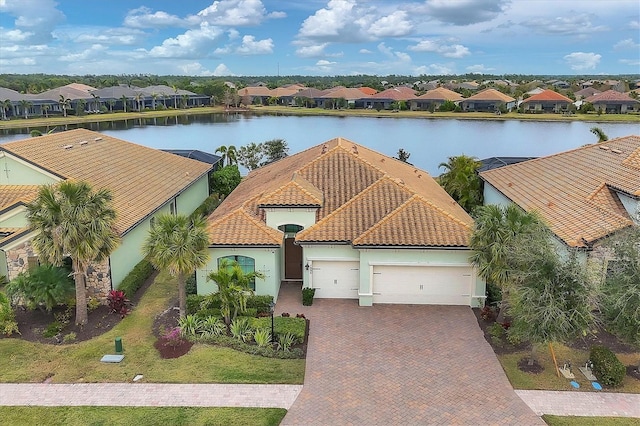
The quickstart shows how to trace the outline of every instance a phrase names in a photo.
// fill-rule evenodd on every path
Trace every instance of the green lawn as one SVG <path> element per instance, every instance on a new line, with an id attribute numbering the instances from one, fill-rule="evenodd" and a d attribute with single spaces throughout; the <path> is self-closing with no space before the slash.
<path id="1" fill-rule="evenodd" d="M 300 359 L 283 360 L 250 355 L 225 348 L 196 344 L 187 355 L 174 359 L 161 359 L 153 345 L 156 340 L 151 331 L 154 317 L 168 306 L 169 299 L 178 293 L 175 282 L 167 276 L 161 274 L 149 288 L 136 309 L 112 330 L 92 340 L 69 345 L 49 345 L 27 342 L 16 339 L 0 339 L 0 382 L 43 382 L 48 376 L 55 383 L 98 382 L 128 382 L 137 374 L 143 374 L 145 382 L 172 383 L 264 383 L 303 384 L 305 361 Z M 104 354 L 113 353 L 115 337 L 122 337 L 125 359 L 119 364 L 106 364 L 99 361 Z"/>
<path id="2" fill-rule="evenodd" d="M 236 408 L 208 408 L 164 407 L 160 408 L 150 407 L 0 407 L 0 416 L 2 424 L 13 425 L 79 426 L 100 425 L 114 426 L 119 425 L 153 426 L 158 425 L 177 426 L 217 425 L 234 426 L 275 426 L 281 422 L 286 413 L 286 409 Z"/>
<path id="3" fill-rule="evenodd" d="M 549 426 L 627 426 L 637 426 L 640 422 L 640 420 L 636 418 L 614 417 L 584 417 L 562 416 L 543 415 L 542 418 Z"/>
<path id="4" fill-rule="evenodd" d="M 525 373 L 518 368 L 517 363 L 521 359 L 529 356 L 529 351 L 497 356 L 504 370 L 512 385 L 515 389 L 544 390 L 573 390 L 568 380 L 563 377 L 557 377 L 553 361 L 548 348 L 540 348 L 538 355 L 538 360 L 545 370 L 539 374 Z M 573 365 L 573 371 L 576 377 L 576 381 L 580 384 L 580 389 L 574 391 L 594 391 L 589 381 L 580 373 L 577 367 L 589 358 L 589 353 L 564 346 L 555 344 L 554 349 L 559 365 L 566 360 L 571 360 Z M 606 391 L 632 393 L 640 393 L 640 381 L 626 375 L 621 387 L 612 389 L 606 389 Z M 625 365 L 637 364 L 640 353 L 632 354 L 616 354 L 619 360 Z"/>

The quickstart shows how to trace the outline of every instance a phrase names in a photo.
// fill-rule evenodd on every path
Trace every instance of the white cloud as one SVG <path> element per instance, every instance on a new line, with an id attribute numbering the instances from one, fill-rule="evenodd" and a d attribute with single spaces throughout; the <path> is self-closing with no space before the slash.
<path id="1" fill-rule="evenodd" d="M 625 65 L 636 66 L 640 66 L 640 59 L 622 59 L 618 62 L 625 64 Z"/>
<path id="2" fill-rule="evenodd" d="M 622 40 L 618 42 L 613 46 L 615 50 L 619 50 L 636 49 L 640 48 L 640 44 L 639 44 L 632 39 L 630 38 L 628 39 Z"/>
<path id="3" fill-rule="evenodd" d="M 432 52 L 437 53 L 445 57 L 454 58 L 458 59 L 469 55 L 470 53 L 468 48 L 460 44 L 447 44 L 444 40 L 422 40 L 416 45 L 408 47 L 409 50 L 419 52 Z"/>
<path id="4" fill-rule="evenodd" d="M 124 20 L 124 25 L 131 28 L 159 28 L 180 27 L 184 26 L 186 22 L 182 19 L 175 15 L 171 15 L 163 11 L 152 12 L 152 10 L 144 6 L 136 9 L 130 10 Z"/>
<path id="5" fill-rule="evenodd" d="M 577 71 L 591 70 L 596 68 L 600 61 L 602 55 L 589 52 L 590 53 L 580 52 L 574 52 L 565 56 L 564 55 L 564 59 L 571 68 L 572 70 Z"/>
<path id="6" fill-rule="evenodd" d="M 23 31 L 19 29 L 9 30 L 3 29 L 5 28 L 0 27 L 0 39 L 5 43 L 16 43 L 23 42 L 35 34 L 33 32 Z"/>
<path id="7" fill-rule="evenodd" d="M 372 18 L 367 12 L 358 6 L 355 0 L 330 0 L 325 8 L 318 10 L 303 22 L 299 31 L 299 37 L 323 40 L 323 41 L 348 42 L 362 41 L 371 38 L 365 33 L 364 29 L 370 22 Z"/>
<path id="8" fill-rule="evenodd" d="M 416 75 L 451 75 L 455 74 L 454 68 L 452 66 L 444 64 L 429 64 L 431 65 L 417 67 L 414 71 Z"/>
<path id="9" fill-rule="evenodd" d="M 20 57 L 22 58 L 12 58 L 10 59 L 0 58 L 0 65 L 9 67 L 9 66 L 13 67 L 14 66 L 31 66 L 36 64 L 36 63 L 35 59 L 31 58 L 26 58 Z"/>
<path id="10" fill-rule="evenodd" d="M 477 65 L 473 65 L 466 67 L 466 70 L 470 73 L 479 74 L 483 74 L 490 73 L 496 70 L 495 69 L 495 68 L 486 67 L 482 64 L 475 64 Z"/>
<path id="11" fill-rule="evenodd" d="M 64 62 L 85 62 L 90 61 L 93 59 L 98 59 L 103 57 L 106 51 L 106 47 L 99 44 L 95 44 L 89 48 L 77 53 L 70 53 L 66 55 L 60 56 L 60 60 Z"/>
<path id="12" fill-rule="evenodd" d="M 636 20 L 632 20 L 629 24 L 629 28 L 632 29 L 640 29 L 640 21 Z"/>
<path id="13" fill-rule="evenodd" d="M 202 20 L 214 25 L 229 26 L 250 26 L 260 24 L 266 17 L 266 10 L 260 0 L 222 0 L 220 1 L 215 1 L 208 7 L 204 9 L 197 14 Z"/>
<path id="14" fill-rule="evenodd" d="M 138 45 L 145 39 L 146 35 L 142 30 L 130 28 L 114 28 L 86 26 L 65 26 L 58 29 L 53 33 L 55 38 L 60 41 L 85 44 L 122 45 Z"/>
<path id="15" fill-rule="evenodd" d="M 322 44 L 305 46 L 299 47 L 296 51 L 296 55 L 303 58 L 314 58 L 324 56 L 325 53 L 324 50 L 327 47 L 328 43 L 324 43 Z"/>
<path id="16" fill-rule="evenodd" d="M 245 35 L 242 40 L 242 45 L 236 49 L 236 52 L 243 55 L 257 55 L 273 53 L 273 48 L 274 46 L 272 38 L 256 41 L 254 36 L 249 35 Z"/>
<path id="17" fill-rule="evenodd" d="M 57 24 L 61 22 L 65 19 L 65 15 L 57 8 L 57 3 L 52 0 L 2 0 L 0 3 L 0 13 L 6 13 L 15 17 L 14 26 L 18 29 L 30 33 L 28 37 L 25 37 L 21 40 L 12 40 L 22 42 L 35 44 L 50 41 L 52 38 L 51 33 Z"/>
<path id="18" fill-rule="evenodd" d="M 521 25 L 532 29 L 541 34 L 564 35 L 590 35 L 596 32 L 600 32 L 608 30 L 606 26 L 592 24 L 590 14 L 581 14 L 571 15 L 567 17 L 557 17 L 553 19 L 546 17 L 535 18 L 522 22 Z"/>
<path id="19" fill-rule="evenodd" d="M 232 76 L 234 75 L 225 64 L 219 64 L 215 69 L 213 73 L 214 76 Z"/>
<path id="20" fill-rule="evenodd" d="M 282 11 L 275 11 L 268 14 L 267 17 L 271 19 L 282 19 L 287 17 L 287 13 Z"/>
<path id="21" fill-rule="evenodd" d="M 372 54 L 373 52 L 367 49 L 364 48 L 359 50 L 359 53 L 364 54 Z"/>
<path id="22" fill-rule="evenodd" d="M 212 26 L 205 22 L 201 24 L 199 29 L 189 30 L 184 33 L 174 38 L 170 38 L 163 41 L 162 45 L 153 47 L 148 53 L 153 57 L 177 58 L 200 57 L 209 55 L 215 45 L 223 35 L 223 31 L 218 27 Z"/>
<path id="23" fill-rule="evenodd" d="M 315 65 L 315 69 L 325 73 L 331 72 L 336 64 L 336 62 L 333 62 L 325 60 L 318 60 Z"/>
<path id="24" fill-rule="evenodd" d="M 408 20 L 408 14 L 404 11 L 396 11 L 390 15 L 382 17 L 372 23 L 369 29 L 369 33 L 376 37 L 392 37 L 403 36 L 411 33 L 413 27 L 412 23 Z"/>
<path id="25" fill-rule="evenodd" d="M 501 14 L 510 2 L 509 0 L 426 0 L 425 12 L 429 15 L 440 21 L 445 23 L 463 26 L 492 20 Z"/>

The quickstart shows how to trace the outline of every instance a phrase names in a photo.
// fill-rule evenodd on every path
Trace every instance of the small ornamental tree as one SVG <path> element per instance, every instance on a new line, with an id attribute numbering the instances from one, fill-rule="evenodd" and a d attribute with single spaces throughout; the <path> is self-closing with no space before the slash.
<path id="1" fill-rule="evenodd" d="M 596 306 L 596 285 L 589 278 L 584 266 L 579 260 L 576 252 L 571 252 L 566 260 L 557 253 L 549 237 L 538 238 L 534 237 L 526 240 L 520 240 L 518 244 L 512 247 L 509 263 L 514 266 L 511 276 L 513 283 L 510 287 L 509 295 L 511 322 L 508 335 L 520 341 L 530 341 L 531 347 L 530 366 L 536 361 L 536 350 L 538 345 L 556 342 L 566 342 L 586 334 L 595 321 L 594 310 Z"/>
<path id="2" fill-rule="evenodd" d="M 210 180 L 210 192 L 213 194 L 218 194 L 219 198 L 225 198 L 238 186 L 241 181 L 241 176 L 237 165 L 229 165 L 212 173 Z"/>
<path id="3" fill-rule="evenodd" d="M 437 178 L 438 182 L 453 199 L 457 202 L 468 212 L 472 212 L 474 208 L 482 205 L 483 198 L 481 181 L 477 171 L 481 164 L 476 158 L 464 155 L 449 157 L 448 161 L 438 166 L 447 170 Z"/>
<path id="4" fill-rule="evenodd" d="M 245 273 L 237 262 L 230 262 L 223 258 L 218 265 L 218 270 L 210 273 L 206 279 L 213 281 L 217 284 L 218 290 L 215 294 L 220 302 L 221 308 L 221 312 L 227 325 L 231 324 L 239 312 L 243 312 L 246 308 L 247 297 L 253 293 L 249 286 L 251 281 L 256 278 L 264 279 L 264 273 L 256 272 Z"/>

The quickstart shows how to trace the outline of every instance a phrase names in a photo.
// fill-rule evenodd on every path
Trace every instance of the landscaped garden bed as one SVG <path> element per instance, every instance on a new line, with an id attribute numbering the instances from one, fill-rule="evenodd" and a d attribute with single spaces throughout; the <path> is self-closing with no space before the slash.
<path id="1" fill-rule="evenodd" d="M 571 390 L 570 380 L 557 375 L 553 359 L 548 347 L 540 347 L 534 369 L 528 366 L 526 361 L 530 355 L 530 344 L 526 342 L 511 343 L 507 338 L 506 331 L 501 333 L 497 330 L 504 327 L 495 322 L 495 318 L 491 316 L 484 320 L 482 316 L 482 310 L 474 309 L 478 324 L 482 330 L 485 338 L 496 354 L 514 388 L 523 389 Z M 594 346 L 603 346 L 609 348 L 626 368 L 626 374 L 620 387 L 606 389 L 615 392 L 640 393 L 640 374 L 637 369 L 640 351 L 636 348 L 623 342 L 614 335 L 599 327 L 583 338 L 575 340 L 568 345 L 553 344 L 554 353 L 560 368 L 568 360 L 572 365 L 572 371 L 575 375 L 575 380 L 581 387 L 576 391 L 591 391 L 595 390 L 588 379 L 578 371 L 578 367 L 583 366 L 590 357 L 590 349 Z"/>

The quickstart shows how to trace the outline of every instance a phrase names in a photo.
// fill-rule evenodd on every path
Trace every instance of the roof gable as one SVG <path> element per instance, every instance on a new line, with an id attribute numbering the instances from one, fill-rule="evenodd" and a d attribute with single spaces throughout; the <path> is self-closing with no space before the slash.
<path id="1" fill-rule="evenodd" d="M 465 101 L 499 101 L 507 103 L 516 101 L 515 99 L 497 90 L 493 89 L 486 89 L 478 93 L 465 99 Z"/>
<path id="2" fill-rule="evenodd" d="M 553 102 L 551 101 L 559 102 L 572 103 L 573 101 L 569 98 L 563 95 L 552 90 L 546 89 L 539 93 L 529 97 L 523 101 L 523 103 L 536 102 L 541 102 L 539 101 L 548 102 Z"/>
<path id="3" fill-rule="evenodd" d="M 209 235 L 209 242 L 211 246 L 241 246 L 245 245 L 256 246 L 280 246 L 283 236 L 282 232 L 269 227 L 263 222 L 254 217 L 243 209 L 239 209 L 223 217 L 216 221 L 211 221 L 206 228 Z"/>
<path id="4" fill-rule="evenodd" d="M 378 245 L 391 246 L 436 247 L 464 247 L 468 246 L 472 228 L 467 224 L 459 221 L 425 199 L 418 195 L 414 195 L 394 211 L 353 241 L 353 246 L 374 246 Z"/>
<path id="5" fill-rule="evenodd" d="M 25 204 L 34 200 L 37 195 L 39 187 L 36 185 L 0 185 L 0 212 L 8 209 L 18 204 Z"/>
<path id="6" fill-rule="evenodd" d="M 296 173 L 292 180 L 269 194 L 262 197 L 258 202 L 258 207 L 283 206 L 304 206 L 321 207 L 323 195 L 321 191 Z"/>

